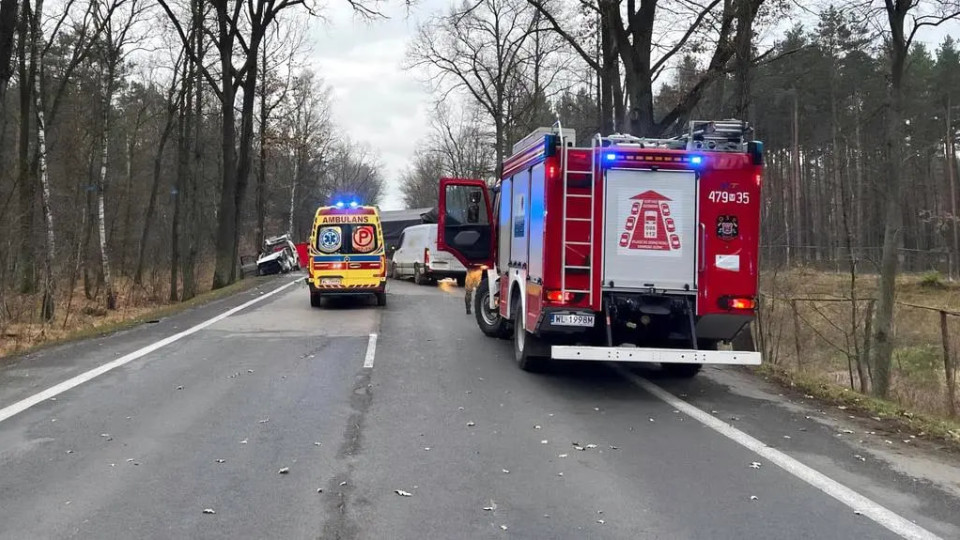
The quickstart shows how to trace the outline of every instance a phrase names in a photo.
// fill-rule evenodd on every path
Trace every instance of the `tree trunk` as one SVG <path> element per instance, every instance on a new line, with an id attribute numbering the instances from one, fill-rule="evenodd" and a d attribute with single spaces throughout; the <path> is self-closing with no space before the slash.
<path id="1" fill-rule="evenodd" d="M 258 128 L 259 142 L 259 154 L 257 182 L 255 192 L 256 204 L 256 244 L 258 248 L 263 245 L 264 241 L 265 216 L 266 212 L 265 204 L 267 144 L 266 139 L 268 116 L 266 78 L 263 76 L 260 85 L 260 120 Z M 266 74 L 266 53 L 264 49 L 261 56 L 262 66 L 262 73 Z"/>
<path id="2" fill-rule="evenodd" d="M 238 217 L 238 169 L 236 149 L 235 100 L 233 69 L 233 35 L 230 25 L 227 3 L 222 1 L 214 3 L 217 15 L 221 69 L 221 144 L 222 174 L 217 216 L 218 222 L 216 237 L 216 263 L 212 286 L 215 290 L 235 282 L 237 264 L 236 251 Z"/>
<path id="3" fill-rule="evenodd" d="M 202 137 L 203 119 L 202 103 L 204 82 L 202 73 L 197 68 L 190 76 L 194 78 L 193 123 L 193 160 L 187 189 L 185 211 L 185 224 L 187 235 L 184 244 L 185 250 L 182 267 L 182 300 L 186 301 L 196 296 L 197 292 L 196 264 L 200 240 L 199 215 L 200 204 L 198 187 L 203 179 L 203 141 Z M 202 59 L 204 55 L 203 34 L 202 28 L 203 18 L 202 0 L 195 0 L 192 4 L 195 33 L 195 58 Z M 187 98 L 184 102 L 187 108 L 191 107 L 191 101 Z"/>
<path id="4" fill-rule="evenodd" d="M 53 268 L 56 250 L 54 223 L 51 204 L 51 190 L 48 172 L 46 137 L 46 126 L 41 97 L 40 78 L 42 74 L 42 64 L 38 68 L 38 76 L 34 78 L 35 106 L 37 121 L 39 176 L 41 188 L 41 204 L 46 230 L 46 246 L 44 264 L 43 294 L 41 314 L 44 321 L 52 321 L 55 315 L 55 282 Z M 39 36 L 39 29 L 35 27 L 32 38 L 32 47 L 36 49 Z M 39 18 L 41 4 L 38 2 L 38 8 L 37 18 Z M 31 55 L 36 58 L 36 50 Z M 39 20 L 34 23 L 39 27 Z"/>
<path id="5" fill-rule="evenodd" d="M 20 293 L 31 293 L 36 291 L 36 262 L 34 233 L 35 207 L 37 194 L 34 180 L 31 176 L 29 159 L 31 114 L 33 108 L 32 93 L 35 87 L 37 58 L 36 45 L 24 37 L 32 33 L 29 22 L 32 17 L 29 0 L 24 0 L 19 29 L 21 38 L 18 42 L 18 77 L 22 82 L 19 86 L 20 114 L 18 148 L 18 179 L 20 216 L 17 255 L 18 280 Z"/>
<path id="6" fill-rule="evenodd" d="M 888 398 L 891 381 L 891 368 L 893 348 L 893 320 L 896 297 L 896 280 L 899 268 L 898 249 L 902 232 L 901 189 L 901 172 L 903 165 L 903 80 L 909 44 L 906 40 L 904 32 L 904 20 L 907 12 L 888 7 L 888 16 L 892 32 L 889 101 L 885 139 L 887 182 L 884 190 L 885 216 L 877 308 L 874 322 L 873 339 L 874 393 L 881 398 Z"/>
<path id="7" fill-rule="evenodd" d="M 951 272 L 950 279 L 954 279 L 954 274 L 957 265 L 960 260 L 960 231 L 958 231 L 957 200 L 955 171 L 954 167 L 955 163 L 954 135 L 952 132 L 952 114 L 951 97 L 948 92 L 947 98 L 946 113 L 946 136 L 945 157 L 947 177 L 946 179 L 949 186 L 950 194 L 950 202 L 952 233 L 952 253 L 951 257 L 952 263 L 950 266 Z"/>
<path id="8" fill-rule="evenodd" d="M 750 78 L 753 59 L 752 48 L 754 13 L 752 2 L 745 0 L 738 0 L 737 5 L 737 16 L 738 27 L 735 37 L 735 50 L 736 66 L 735 70 L 737 99 L 736 117 L 746 121 L 749 117 L 749 110 L 751 95 L 751 89 Z"/>
<path id="9" fill-rule="evenodd" d="M 9 81 L 13 74 L 10 61 L 13 53 L 14 36 L 16 32 L 18 20 L 18 0 L 0 0 L 0 103 L 4 102 L 6 88 Z"/>
<path id="10" fill-rule="evenodd" d="M 156 210 L 156 205 L 162 172 L 164 150 L 173 127 L 175 108 L 170 106 L 164 127 L 161 133 L 153 165 L 153 175 L 150 193 L 146 210 L 138 248 L 138 252 L 134 278 L 136 284 L 141 285 L 145 256 L 149 241 L 153 217 Z"/>
<path id="11" fill-rule="evenodd" d="M 112 105 L 112 92 L 114 72 L 111 58 L 111 64 L 107 67 L 102 100 L 101 164 L 99 180 L 97 188 L 97 205 L 100 255 L 106 295 L 106 306 L 108 310 L 116 310 L 116 299 L 110 266 L 110 260 L 106 234 L 105 205 L 105 193 L 107 182 L 110 118 L 110 109 Z"/>
<path id="12" fill-rule="evenodd" d="M 289 218 L 287 230 L 288 234 L 293 235 L 295 212 L 296 190 L 298 184 L 300 163 L 301 156 L 299 151 L 296 151 L 294 155 L 294 169 L 291 187 L 290 195 Z"/>

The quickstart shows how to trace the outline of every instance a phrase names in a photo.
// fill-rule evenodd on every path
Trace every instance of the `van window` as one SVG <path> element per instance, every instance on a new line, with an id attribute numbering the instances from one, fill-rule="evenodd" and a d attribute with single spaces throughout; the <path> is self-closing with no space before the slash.
<path id="1" fill-rule="evenodd" d="M 375 252 L 379 247 L 377 224 L 339 224 L 337 225 L 322 225 L 318 227 L 316 236 L 317 240 L 316 249 L 323 253 L 330 254 L 365 254 Z"/>

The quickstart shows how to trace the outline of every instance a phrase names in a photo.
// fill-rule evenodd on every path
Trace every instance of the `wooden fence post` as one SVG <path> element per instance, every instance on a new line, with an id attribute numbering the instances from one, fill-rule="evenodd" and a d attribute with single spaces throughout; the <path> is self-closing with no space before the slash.
<path id="1" fill-rule="evenodd" d="M 946 395 L 948 412 L 951 417 L 955 417 L 957 413 L 956 408 L 956 384 L 955 369 L 950 352 L 947 312 L 941 309 L 940 314 L 941 333 L 945 373 L 946 377 L 947 391 Z"/>
<path id="2" fill-rule="evenodd" d="M 803 371 L 803 366 L 801 358 L 801 351 L 800 328 L 801 328 L 796 299 L 791 299 L 790 303 L 793 315 L 795 348 L 797 357 L 797 367 L 798 371 Z"/>

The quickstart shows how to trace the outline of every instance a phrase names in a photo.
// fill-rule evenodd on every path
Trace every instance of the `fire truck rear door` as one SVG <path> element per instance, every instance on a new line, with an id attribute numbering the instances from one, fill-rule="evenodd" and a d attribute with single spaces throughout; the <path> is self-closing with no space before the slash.
<path id="1" fill-rule="evenodd" d="M 652 289 L 670 291 L 696 291 L 697 237 L 697 184 L 696 173 L 692 171 L 667 171 L 612 169 L 606 172 L 603 274 L 603 287 L 618 289 Z"/>
<path id="2" fill-rule="evenodd" d="M 440 180 L 438 237 L 437 242 L 438 249 L 452 254 L 463 264 L 468 267 L 482 265 L 493 267 L 494 239 L 492 221 L 492 209 L 489 191 L 484 180 L 444 178 Z"/>

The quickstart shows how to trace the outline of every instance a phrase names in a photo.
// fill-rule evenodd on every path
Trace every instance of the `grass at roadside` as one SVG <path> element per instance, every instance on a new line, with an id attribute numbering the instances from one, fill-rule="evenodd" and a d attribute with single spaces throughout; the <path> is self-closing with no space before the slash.
<path id="1" fill-rule="evenodd" d="M 150 302 L 109 312 L 98 311 L 93 315 L 84 317 L 77 315 L 65 325 L 36 323 L 15 325 L 7 328 L 7 338 L 13 331 L 19 339 L 8 339 L 0 340 L 0 363 L 9 356 L 26 354 L 45 347 L 104 335 L 136 326 L 150 321 L 168 317 L 194 307 L 246 291 L 266 282 L 271 278 L 260 278 L 250 277 L 223 288 L 204 292 L 187 301 L 177 303 L 161 302 Z"/>
<path id="2" fill-rule="evenodd" d="M 892 401 L 882 400 L 853 391 L 846 387 L 829 382 L 822 375 L 801 373 L 766 363 L 753 371 L 769 380 L 826 404 L 842 407 L 846 412 L 868 418 L 880 423 L 884 431 L 891 433 L 903 433 L 927 440 L 937 442 L 951 451 L 960 453 L 960 421 L 912 411 Z"/>

